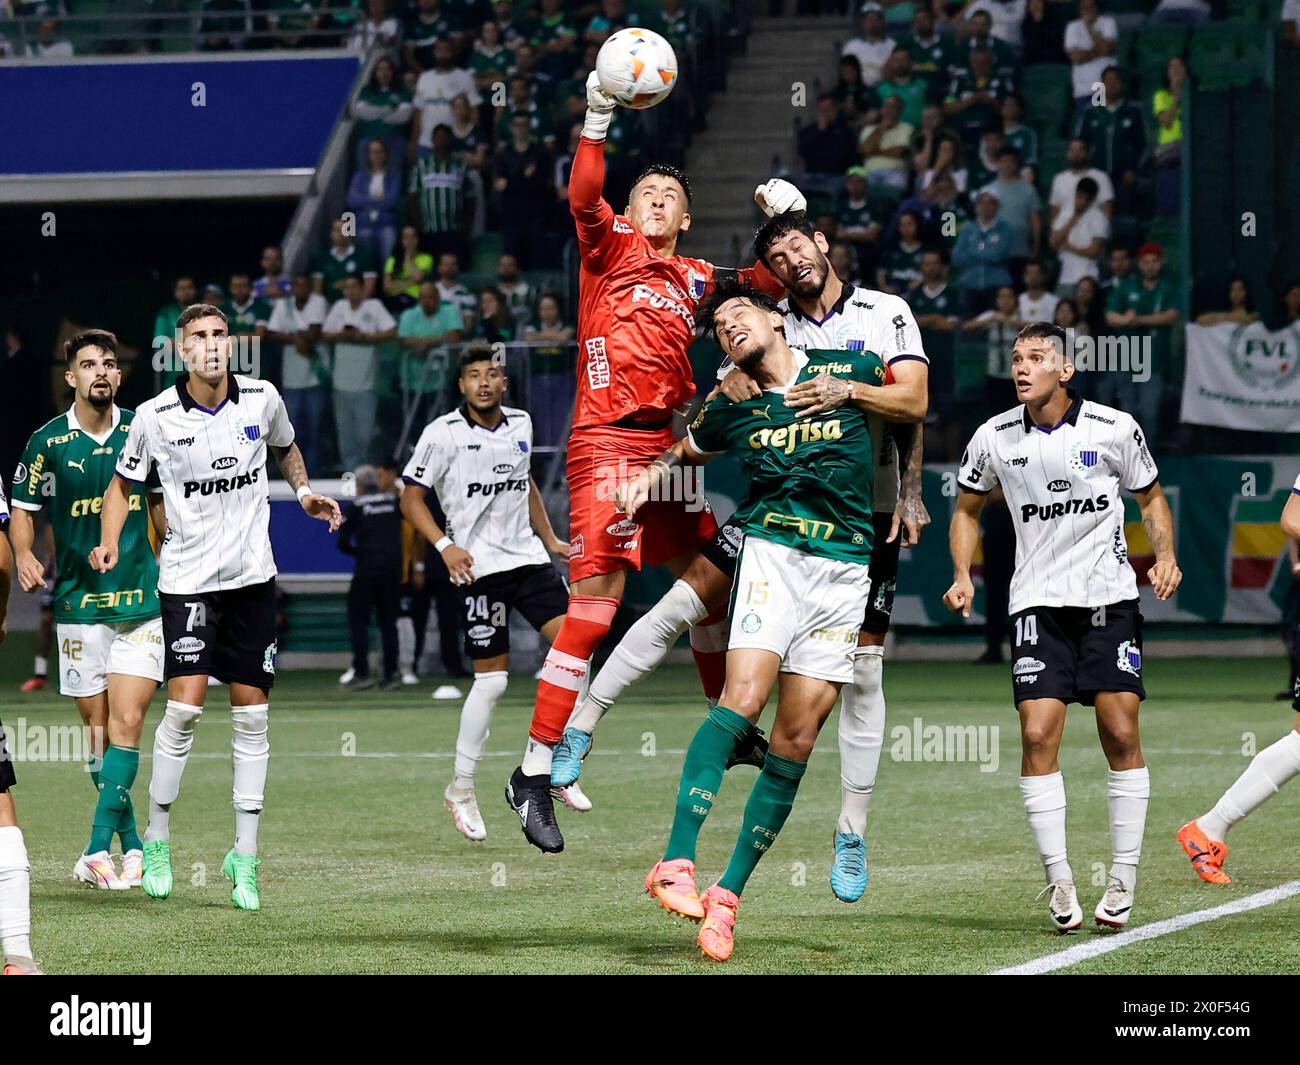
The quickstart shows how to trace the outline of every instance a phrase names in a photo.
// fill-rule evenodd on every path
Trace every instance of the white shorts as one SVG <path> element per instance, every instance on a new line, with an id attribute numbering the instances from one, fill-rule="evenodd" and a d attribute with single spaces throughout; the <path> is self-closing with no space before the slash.
<path id="1" fill-rule="evenodd" d="M 156 617 L 145 621 L 91 624 L 61 623 L 57 625 L 58 646 L 60 654 L 60 691 L 62 695 L 77 698 L 92 697 L 107 690 L 109 674 L 136 676 L 161 682 L 163 678 L 163 640 L 161 617 Z"/>
<path id="2" fill-rule="evenodd" d="M 733 590 L 729 647 L 767 649 L 781 656 L 781 671 L 839 683 L 849 682 L 853 675 L 853 657 L 868 603 L 870 588 L 869 565 L 815 556 L 751 535 L 745 537 Z"/>

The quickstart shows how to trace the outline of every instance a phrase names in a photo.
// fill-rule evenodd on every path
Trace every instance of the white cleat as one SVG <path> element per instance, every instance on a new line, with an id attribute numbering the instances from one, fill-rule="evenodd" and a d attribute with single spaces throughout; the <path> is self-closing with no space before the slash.
<path id="1" fill-rule="evenodd" d="M 83 854 L 78 860 L 72 874 L 74 879 L 104 890 L 125 890 L 129 887 L 118 876 L 108 851 L 102 851 L 92 855 Z"/>
<path id="2" fill-rule="evenodd" d="M 1075 887 L 1072 881 L 1058 880 L 1046 886 L 1036 897 L 1036 901 L 1050 893 L 1049 909 L 1052 926 L 1061 934 L 1076 932 L 1082 927 L 1083 913 L 1078 901 Z"/>
<path id="3" fill-rule="evenodd" d="M 591 800 L 586 796 L 577 783 L 568 786 L 552 788 L 552 797 L 563 802 L 567 807 L 577 812 L 589 812 L 593 807 Z"/>
<path id="4" fill-rule="evenodd" d="M 1095 910 L 1095 918 L 1097 925 L 1114 929 L 1122 929 L 1130 918 L 1134 900 L 1134 892 L 1126 887 L 1118 878 L 1110 877 L 1106 891 Z"/>
<path id="5" fill-rule="evenodd" d="M 355 669 L 350 667 L 342 674 L 338 677 L 338 682 L 342 687 L 350 684 L 355 677 Z"/>
<path id="6" fill-rule="evenodd" d="M 450 787 L 444 793 L 444 801 L 447 809 L 451 812 L 456 829 L 469 840 L 478 842 L 485 839 L 487 835 L 485 825 L 473 791 L 462 797 L 453 797 Z"/>
<path id="7" fill-rule="evenodd" d="M 412 671 L 407 670 L 401 674 L 401 683 L 406 686 L 414 686 L 419 684 L 419 677 Z"/>
<path id="8" fill-rule="evenodd" d="M 141 850 L 135 849 L 126 852 L 122 857 L 120 880 L 128 888 L 141 886 L 143 867 L 143 854 Z"/>

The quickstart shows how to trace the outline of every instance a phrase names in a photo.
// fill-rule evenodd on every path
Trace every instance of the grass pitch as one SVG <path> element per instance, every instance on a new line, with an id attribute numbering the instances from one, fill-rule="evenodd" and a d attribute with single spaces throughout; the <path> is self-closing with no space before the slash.
<path id="1" fill-rule="evenodd" d="M 890 721 L 869 831 L 870 888 L 857 905 L 837 903 L 826 882 L 839 799 L 834 717 L 827 725 L 786 828 L 751 880 L 739 917 L 736 954 L 724 967 L 700 958 L 691 925 L 677 924 L 645 897 L 640 883 L 666 841 L 682 754 L 704 710 L 692 669 L 668 666 L 637 688 L 606 718 L 582 781 L 597 808 L 587 816 L 561 811 L 567 850 L 545 857 L 527 845 L 501 794 L 523 742 L 535 683 L 525 673 L 513 676 L 479 772 L 479 796 L 490 838 L 473 845 L 456 833 L 440 799 L 451 770 L 459 704 L 431 702 L 428 685 L 400 694 L 341 694 L 331 673 L 284 673 L 272 698 L 272 754 L 262 835 L 262 911 L 235 911 L 218 866 L 232 839 L 228 712 L 221 689 L 213 691 L 171 821 L 177 890 L 166 902 L 77 886 L 69 874 L 88 832 L 95 794 L 76 762 L 20 761 L 15 796 L 33 864 L 34 944 L 50 973 L 838 973 L 980 973 L 1041 957 L 1097 935 L 1091 916 L 1110 860 L 1104 764 L 1090 713 L 1072 709 L 1061 754 L 1069 805 L 1070 855 L 1087 921 L 1083 935 L 1059 938 L 1046 925 L 1044 903 L 1033 901 L 1043 879 L 1018 795 L 1019 749 L 1007 667 L 891 662 L 885 672 Z M 1142 728 L 1153 788 L 1133 926 L 1212 906 L 1299 878 L 1300 783 L 1285 791 L 1230 835 L 1232 886 L 1217 889 L 1196 879 L 1173 837 L 1178 825 L 1208 808 L 1245 765 L 1246 734 L 1265 747 L 1293 725 L 1290 707 L 1271 699 L 1284 669 L 1278 660 L 1149 661 Z M 1109 973 L 1300 972 L 1300 896 L 1271 906 L 1130 946 L 1063 971 Z M 23 697 L 15 690 L 29 661 L 30 635 L 14 634 L 0 657 L 0 715 L 11 731 L 75 723 L 74 706 L 54 693 Z M 754 769 L 731 770 L 701 839 L 700 887 L 720 873 L 734 842 Z M 916 761 L 930 725 L 998 726 L 996 771 L 983 771 L 979 761 Z M 154 701 L 135 798 L 143 827 L 152 732 L 164 702 Z"/>

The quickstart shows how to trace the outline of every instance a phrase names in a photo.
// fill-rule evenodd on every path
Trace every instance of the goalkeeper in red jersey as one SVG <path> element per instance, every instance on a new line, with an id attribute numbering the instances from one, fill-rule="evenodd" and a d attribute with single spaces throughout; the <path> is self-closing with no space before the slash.
<path id="1" fill-rule="evenodd" d="M 630 520 L 615 507 L 615 490 L 674 444 L 673 413 L 683 411 L 695 393 L 687 350 L 695 338 L 695 309 L 718 280 L 725 278 L 779 295 L 783 284 L 762 265 L 729 271 L 677 253 L 678 240 L 690 229 L 690 187 L 685 175 L 672 166 L 652 165 L 634 183 L 624 215 L 617 215 L 604 198 L 604 142 L 615 104 L 591 74 L 587 82 L 588 111 L 570 177 L 569 198 L 580 249 L 577 397 L 566 459 L 570 501 L 570 594 L 566 615 L 544 663 L 526 750 L 505 791 L 529 841 L 546 853 L 563 850 L 563 838 L 555 818 L 550 785 L 551 755 L 586 681 L 590 657 L 609 630 L 623 593 L 628 570 L 663 564 L 677 577 L 718 528 L 697 478 L 681 478 Z M 710 616 L 701 602 L 690 635 L 705 694 L 716 701 L 725 680 L 725 608 Z M 770 215 L 805 209 L 805 199 L 792 184 L 775 178 L 755 190 L 755 201 Z"/>

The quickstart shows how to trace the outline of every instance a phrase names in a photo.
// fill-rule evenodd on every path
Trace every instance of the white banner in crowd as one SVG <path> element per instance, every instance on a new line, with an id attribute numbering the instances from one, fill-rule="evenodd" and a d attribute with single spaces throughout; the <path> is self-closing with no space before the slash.
<path id="1" fill-rule="evenodd" d="M 1259 323 L 1243 326 L 1227 323 L 1211 326 L 1188 325 L 1186 332 L 1186 367 L 1182 399 L 1181 420 L 1188 423 L 1267 432 L 1300 432 L 1300 326 L 1293 325 L 1275 332 Z"/>

